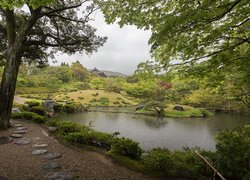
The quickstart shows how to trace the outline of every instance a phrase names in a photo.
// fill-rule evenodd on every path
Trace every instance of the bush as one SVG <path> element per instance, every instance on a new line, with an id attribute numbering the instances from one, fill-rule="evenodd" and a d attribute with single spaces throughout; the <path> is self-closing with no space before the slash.
<path id="1" fill-rule="evenodd" d="M 87 143 L 87 138 L 88 132 L 84 132 L 83 131 L 79 132 L 75 132 L 67 134 L 65 136 L 66 141 L 71 143 L 82 144 L 86 145 Z"/>
<path id="2" fill-rule="evenodd" d="M 57 129 L 58 127 L 58 131 L 64 135 L 69 134 L 67 133 L 79 132 L 81 129 L 81 127 L 75 123 L 68 121 L 58 121 L 56 124 Z"/>
<path id="3" fill-rule="evenodd" d="M 53 108 L 55 113 L 59 113 L 63 111 L 63 105 L 58 103 L 54 104 L 54 107 Z"/>
<path id="4" fill-rule="evenodd" d="M 172 155 L 170 151 L 166 149 L 162 149 L 159 148 L 155 149 L 154 149 L 148 152 L 148 154 L 142 158 L 142 162 L 147 170 L 153 172 L 157 172 L 163 175 L 172 176 L 174 173 L 175 175 L 174 161 Z"/>
<path id="5" fill-rule="evenodd" d="M 220 172 L 233 179 L 245 179 L 249 176 L 250 162 L 250 125 L 246 125 L 245 127 L 239 128 L 238 129 L 222 131 L 216 135 L 217 145 L 216 143 L 217 155 L 217 159 L 216 164 Z"/>
<path id="6" fill-rule="evenodd" d="M 99 102 L 103 105 L 108 105 L 109 103 L 109 98 L 105 97 L 101 97 L 99 100 Z"/>
<path id="7" fill-rule="evenodd" d="M 44 107 L 42 106 L 32 106 L 29 111 L 36 113 L 42 116 L 46 115 L 46 111 Z"/>
<path id="8" fill-rule="evenodd" d="M 139 143 L 133 141 L 133 140 L 125 138 L 115 138 L 112 144 L 111 151 L 117 153 L 121 155 L 127 156 L 134 159 L 140 159 L 141 157 L 142 152 L 143 152 L 141 148 L 139 147 Z"/>
<path id="9" fill-rule="evenodd" d="M 65 104 L 62 109 L 64 111 L 62 112 L 69 113 L 74 113 L 76 110 L 76 108 L 74 104 Z"/>
<path id="10" fill-rule="evenodd" d="M 181 151 L 170 151 L 167 149 L 158 148 L 150 151 L 142 158 L 142 162 L 145 167 L 146 170 L 149 171 L 165 176 L 175 176 L 184 177 L 190 179 L 199 179 L 199 177 L 204 176 L 210 176 L 212 173 L 211 169 L 191 150 L 189 149 L 185 149 Z M 213 155 L 213 153 L 207 152 L 205 154 L 207 159 L 208 155 L 209 157 Z M 204 156 L 204 151 L 203 154 Z"/>
<path id="11" fill-rule="evenodd" d="M 90 88 L 90 87 L 89 83 L 79 83 L 74 86 L 79 90 L 85 90 Z"/>
<path id="12" fill-rule="evenodd" d="M 46 121 L 45 117 L 32 112 L 23 112 L 21 113 L 12 113 L 11 116 L 13 119 L 24 119 L 31 120 L 38 123 L 45 123 Z"/>
<path id="13" fill-rule="evenodd" d="M 38 106 L 41 104 L 37 101 L 31 100 L 27 101 L 25 101 L 25 105 L 26 103 L 28 107 Z"/>

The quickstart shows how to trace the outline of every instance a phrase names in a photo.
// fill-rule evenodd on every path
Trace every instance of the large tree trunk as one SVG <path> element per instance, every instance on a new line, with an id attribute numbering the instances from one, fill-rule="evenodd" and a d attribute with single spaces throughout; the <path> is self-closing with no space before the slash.
<path id="1" fill-rule="evenodd" d="M 0 93 L 0 129 L 6 129 L 10 127 L 10 119 L 13 102 L 14 97 L 17 78 L 19 68 L 21 60 L 21 57 L 19 52 L 21 47 L 12 47 L 8 48 L 7 56 L 4 71 L 2 78 Z"/>

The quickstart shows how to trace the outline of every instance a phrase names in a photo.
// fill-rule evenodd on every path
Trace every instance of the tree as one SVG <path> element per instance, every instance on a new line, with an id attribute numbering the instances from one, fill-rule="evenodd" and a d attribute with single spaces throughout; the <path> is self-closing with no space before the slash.
<path id="1" fill-rule="evenodd" d="M 250 51 L 250 30 L 250 18 L 249 16 L 250 8 L 248 0 L 222 0 L 218 1 L 208 0 L 186 1 L 181 0 L 179 1 L 139 0 L 129 0 L 125 1 L 107 0 L 97 0 L 97 3 L 101 8 L 108 23 L 112 23 L 116 21 L 122 26 L 126 24 L 133 24 L 140 28 L 146 29 L 150 29 L 152 33 L 149 43 L 151 44 L 151 51 L 154 57 L 162 64 L 166 67 L 176 64 L 190 66 L 206 63 L 205 72 L 220 70 L 238 72 L 244 72 L 248 80 L 250 75 L 248 68 L 250 65 L 249 57 Z"/>
<path id="2" fill-rule="evenodd" d="M 72 54 L 76 52 L 82 52 L 91 53 L 97 50 L 98 47 L 102 46 L 106 39 L 95 35 L 95 29 L 88 25 L 91 13 L 95 11 L 96 7 L 87 0 L 77 0 L 73 1 L 69 0 L 32 0 L 12 1 L 0 0 L 0 35 L 1 39 L 0 48 L 0 56 L 5 58 L 5 66 L 1 84 L 0 97 L 0 129 L 5 129 L 9 127 L 9 122 L 12 106 L 19 67 L 22 61 L 33 61 L 42 62 L 47 60 L 48 56 L 52 56 L 55 52 L 60 51 L 64 53 Z M 81 8 L 85 9 L 83 11 L 82 17 L 78 17 L 77 11 Z"/>
<path id="3" fill-rule="evenodd" d="M 73 63 L 72 62 L 71 68 L 73 76 L 74 79 L 79 81 L 83 81 L 87 79 L 90 75 L 88 70 L 78 61 L 77 61 Z"/>

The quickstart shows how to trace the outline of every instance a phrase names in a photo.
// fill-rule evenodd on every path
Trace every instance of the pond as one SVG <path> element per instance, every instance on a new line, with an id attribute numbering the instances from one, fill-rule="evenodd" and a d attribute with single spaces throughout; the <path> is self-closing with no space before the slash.
<path id="1" fill-rule="evenodd" d="M 180 149 L 185 146 L 189 147 L 193 147 L 197 146 L 203 149 L 210 150 L 215 150 L 215 135 L 219 130 L 230 129 L 243 126 L 250 123 L 250 117 L 237 114 L 232 114 L 220 113 L 212 117 L 202 118 L 179 118 L 157 117 L 134 114 L 124 113 L 98 112 L 83 112 L 79 113 L 58 115 L 59 119 L 72 121 L 82 125 L 91 125 L 95 130 L 112 133 L 119 132 L 121 137 L 125 137 L 130 138 L 140 143 L 140 145 L 145 151 L 157 147 L 165 147 L 171 150 Z"/>

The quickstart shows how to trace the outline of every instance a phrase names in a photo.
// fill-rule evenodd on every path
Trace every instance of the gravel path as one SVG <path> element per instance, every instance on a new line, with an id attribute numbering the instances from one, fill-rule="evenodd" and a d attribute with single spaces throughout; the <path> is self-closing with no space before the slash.
<path id="1" fill-rule="evenodd" d="M 151 179 L 141 174 L 137 173 L 115 164 L 108 158 L 101 154 L 93 152 L 66 147 L 58 142 L 52 137 L 48 136 L 47 129 L 31 122 L 21 121 L 14 121 L 15 125 L 19 124 L 24 127 L 27 127 L 27 133 L 22 134 L 26 140 L 30 139 L 30 143 L 26 145 L 22 145 L 14 144 L 22 138 L 13 138 L 13 141 L 9 143 L 0 145 L 0 179 L 6 178 L 9 180 L 31 180 L 47 179 L 52 179 L 56 176 L 59 176 L 63 173 L 58 173 L 51 176 L 49 175 L 57 172 L 62 172 L 68 176 L 72 176 L 76 179 L 84 180 L 87 179 L 100 179 L 104 180 L 113 179 L 111 180 L 120 179 L 133 179 L 137 180 L 144 179 Z M 0 136 L 11 136 L 16 130 L 17 127 L 13 127 L 6 131 L 0 131 Z M 62 154 L 58 158 L 49 160 L 44 157 L 50 153 Z M 44 149 L 49 152 L 41 151 L 37 151 L 42 153 L 39 154 L 34 153 L 35 145 L 39 147 L 41 145 L 42 147 L 37 149 Z M 48 144 L 47 148 L 44 144 Z"/>

